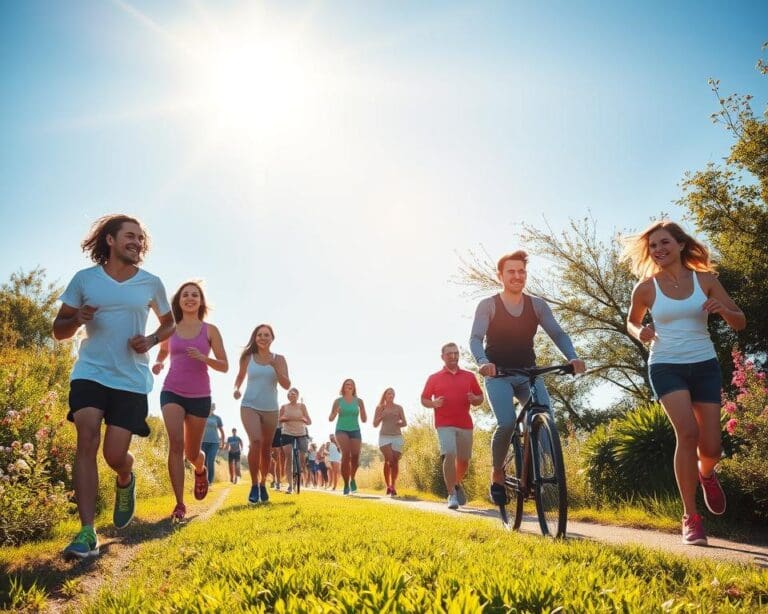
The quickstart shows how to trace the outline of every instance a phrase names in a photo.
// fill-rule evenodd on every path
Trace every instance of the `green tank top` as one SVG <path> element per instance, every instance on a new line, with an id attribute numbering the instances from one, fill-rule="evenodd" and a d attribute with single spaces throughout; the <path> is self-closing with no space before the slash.
<path id="1" fill-rule="evenodd" d="M 359 410 L 358 400 L 355 398 L 352 402 L 347 403 L 342 396 L 338 400 L 339 409 L 338 420 L 336 426 L 336 430 L 349 431 L 359 430 L 360 428 L 358 420 Z"/>

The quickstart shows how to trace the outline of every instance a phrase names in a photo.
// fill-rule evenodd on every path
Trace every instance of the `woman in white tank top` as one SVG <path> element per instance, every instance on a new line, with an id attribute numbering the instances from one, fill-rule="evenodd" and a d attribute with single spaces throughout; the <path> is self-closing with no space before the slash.
<path id="1" fill-rule="evenodd" d="M 705 502 L 711 512 L 718 515 L 725 512 L 725 496 L 713 470 L 721 455 L 720 415 L 721 375 L 714 348 L 707 329 L 708 316 L 717 315 L 736 331 L 746 326 L 745 316 L 728 295 L 714 273 L 707 248 L 688 234 L 675 222 L 661 221 L 653 224 L 641 234 L 627 238 L 625 252 L 634 272 L 641 280 L 634 289 L 627 321 L 628 332 L 642 342 L 651 344 L 648 362 L 650 384 L 673 425 L 677 442 L 674 463 L 675 475 L 683 503 L 682 542 L 693 545 L 706 545 L 707 541 L 701 518 L 696 508 L 697 481 L 702 484 Z M 644 325 L 644 318 L 649 311 L 654 324 Z"/>

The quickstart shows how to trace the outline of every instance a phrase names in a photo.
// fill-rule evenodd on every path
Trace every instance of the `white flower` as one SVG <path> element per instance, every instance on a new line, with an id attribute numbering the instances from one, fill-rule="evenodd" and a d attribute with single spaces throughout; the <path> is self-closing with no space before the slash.
<path id="1" fill-rule="evenodd" d="M 28 471 L 31 469 L 30 468 L 26 461 L 22 459 L 18 459 L 15 463 L 15 465 L 18 471 Z"/>
<path id="2" fill-rule="evenodd" d="M 34 445 L 28 442 L 23 444 L 22 448 L 23 452 L 27 454 L 31 454 L 34 450 Z"/>

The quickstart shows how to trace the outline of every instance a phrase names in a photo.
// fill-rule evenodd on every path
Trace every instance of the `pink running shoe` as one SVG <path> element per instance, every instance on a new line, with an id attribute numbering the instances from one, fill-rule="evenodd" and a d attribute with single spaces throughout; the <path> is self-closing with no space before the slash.
<path id="1" fill-rule="evenodd" d="M 186 506 L 182 503 L 178 503 L 175 507 L 171 515 L 171 520 L 173 523 L 184 522 L 186 515 Z"/>
<path id="2" fill-rule="evenodd" d="M 703 546 L 707 545 L 707 538 L 704 530 L 701 516 L 698 514 L 693 514 L 689 516 L 683 516 L 682 523 L 682 543 L 689 545 L 698 545 Z"/>
<path id="3" fill-rule="evenodd" d="M 386 495 L 388 496 L 392 494 L 392 488 L 389 486 L 387 486 L 386 491 Z"/>
<path id="4" fill-rule="evenodd" d="M 715 515 L 722 515 L 726 509 L 726 501 L 724 492 L 714 471 L 713 471 L 710 477 L 706 478 L 699 471 L 699 482 L 701 483 L 706 506 L 711 513 Z"/>

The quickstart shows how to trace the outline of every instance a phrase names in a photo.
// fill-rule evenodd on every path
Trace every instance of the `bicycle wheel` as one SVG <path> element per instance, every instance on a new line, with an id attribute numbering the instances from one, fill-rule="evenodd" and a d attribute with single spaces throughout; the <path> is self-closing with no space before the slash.
<path id="1" fill-rule="evenodd" d="M 293 457 L 292 456 L 293 465 L 293 483 L 294 493 L 298 495 L 300 491 L 301 477 L 301 473 L 300 458 L 298 446 L 295 443 L 292 451 Z"/>
<path id="2" fill-rule="evenodd" d="M 508 504 L 499 506 L 502 522 L 507 528 L 519 529 L 521 523 L 524 497 L 521 486 L 522 462 L 523 451 L 520 440 L 520 434 L 516 431 L 513 436 L 503 466 L 505 476 L 504 481 Z"/>
<path id="3" fill-rule="evenodd" d="M 532 440 L 532 455 L 535 465 L 534 476 L 539 475 L 533 488 L 538 517 L 542 533 L 554 537 L 562 537 L 566 535 L 567 515 L 567 490 L 561 445 L 555 424 L 548 413 L 539 413 L 534 418 L 531 430 Z"/>

